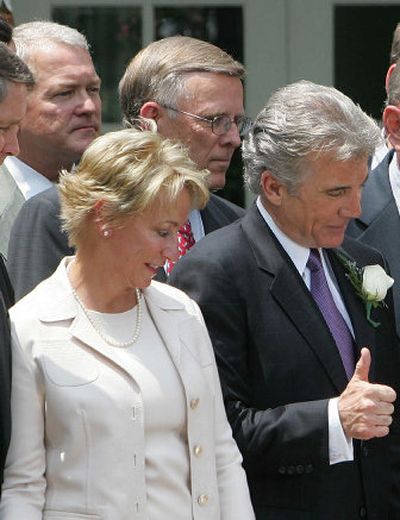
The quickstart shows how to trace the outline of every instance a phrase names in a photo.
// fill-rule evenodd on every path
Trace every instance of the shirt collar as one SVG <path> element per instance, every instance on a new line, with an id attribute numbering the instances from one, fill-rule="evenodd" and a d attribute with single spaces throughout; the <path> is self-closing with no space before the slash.
<path id="1" fill-rule="evenodd" d="M 310 249 L 303 246 L 295 242 L 282 231 L 277 225 L 270 214 L 268 212 L 263 205 L 259 196 L 256 201 L 256 205 L 261 215 L 273 233 L 292 261 L 301 276 L 303 277 L 310 252 Z"/>
<path id="2" fill-rule="evenodd" d="M 51 187 L 53 183 L 43 175 L 36 171 L 28 165 L 16 157 L 10 156 L 6 158 L 4 163 L 17 185 L 26 200 L 43 191 Z"/>

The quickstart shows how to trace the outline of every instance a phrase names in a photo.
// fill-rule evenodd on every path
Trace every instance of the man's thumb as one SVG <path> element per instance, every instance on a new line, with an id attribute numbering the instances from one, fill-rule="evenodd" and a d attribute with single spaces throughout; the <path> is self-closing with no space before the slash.
<path id="1" fill-rule="evenodd" d="M 356 365 L 355 370 L 353 377 L 359 380 L 367 382 L 369 381 L 369 372 L 371 361 L 371 356 L 370 352 L 368 348 L 362 348 L 360 357 Z"/>

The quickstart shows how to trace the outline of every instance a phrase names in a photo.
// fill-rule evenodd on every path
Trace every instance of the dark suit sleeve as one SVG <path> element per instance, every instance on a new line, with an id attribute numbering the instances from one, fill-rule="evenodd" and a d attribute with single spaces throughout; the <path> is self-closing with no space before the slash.
<path id="1" fill-rule="evenodd" d="M 227 413 L 236 440 L 244 458 L 244 463 L 249 476 L 278 476 L 293 472 L 312 472 L 315 468 L 328 464 L 328 434 L 327 399 L 281 405 L 285 402 L 285 386 L 291 387 L 291 380 L 279 381 L 279 373 L 290 373 L 290 369 L 277 365 L 271 368 L 271 376 L 264 376 L 259 357 L 259 347 L 254 339 L 257 334 L 257 327 L 268 327 L 268 317 L 257 316 L 257 301 L 250 305 L 241 297 L 238 280 L 207 253 L 201 254 L 188 253 L 175 267 L 168 281 L 183 290 L 199 303 L 205 319 L 216 354 Z M 266 349 L 280 349 L 279 337 L 275 337 L 275 345 L 265 345 Z M 272 394 L 263 385 L 266 378 L 270 387 L 275 387 Z M 276 358 L 271 350 L 271 363 Z M 237 278 L 242 275 L 237 271 Z"/>
<path id="2" fill-rule="evenodd" d="M 60 208 L 57 190 L 53 187 L 29 200 L 22 207 L 12 229 L 9 245 L 7 267 L 14 287 L 16 300 L 28 293 L 40 282 L 52 274 L 63 257 L 74 253 L 68 245 L 67 236 L 61 230 L 61 225 L 59 216 Z"/>
<path id="3" fill-rule="evenodd" d="M 9 445 L 11 429 L 10 406 L 11 380 L 11 361 L 10 330 L 7 309 L 2 295 L 0 292 L 0 487 L 3 480 L 3 475 L 6 457 Z"/>

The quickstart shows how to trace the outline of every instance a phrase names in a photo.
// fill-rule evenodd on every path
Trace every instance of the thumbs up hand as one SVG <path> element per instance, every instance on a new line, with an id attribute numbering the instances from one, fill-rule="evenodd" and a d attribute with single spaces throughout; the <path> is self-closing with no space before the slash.
<path id="1" fill-rule="evenodd" d="M 373 384 L 369 382 L 369 371 L 371 363 L 371 356 L 368 348 L 363 348 L 354 373 L 346 388 L 339 398 L 338 403 L 338 410 L 343 429 L 347 437 L 363 440 L 367 440 L 376 437 L 385 437 L 389 432 L 389 427 L 392 422 L 392 414 L 394 410 L 393 404 L 396 399 L 396 393 L 391 387 L 378 384 Z"/>

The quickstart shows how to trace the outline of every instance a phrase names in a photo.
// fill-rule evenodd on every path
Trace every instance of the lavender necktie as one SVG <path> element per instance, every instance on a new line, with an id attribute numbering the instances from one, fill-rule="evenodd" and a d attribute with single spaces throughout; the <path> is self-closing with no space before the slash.
<path id="1" fill-rule="evenodd" d="M 311 249 L 307 265 L 310 270 L 311 278 L 311 284 L 310 291 L 320 310 L 337 345 L 348 379 L 352 377 L 355 365 L 354 346 L 353 338 L 347 325 L 343 317 L 339 311 L 335 303 L 327 282 L 324 272 L 319 251 L 316 249 Z"/>

